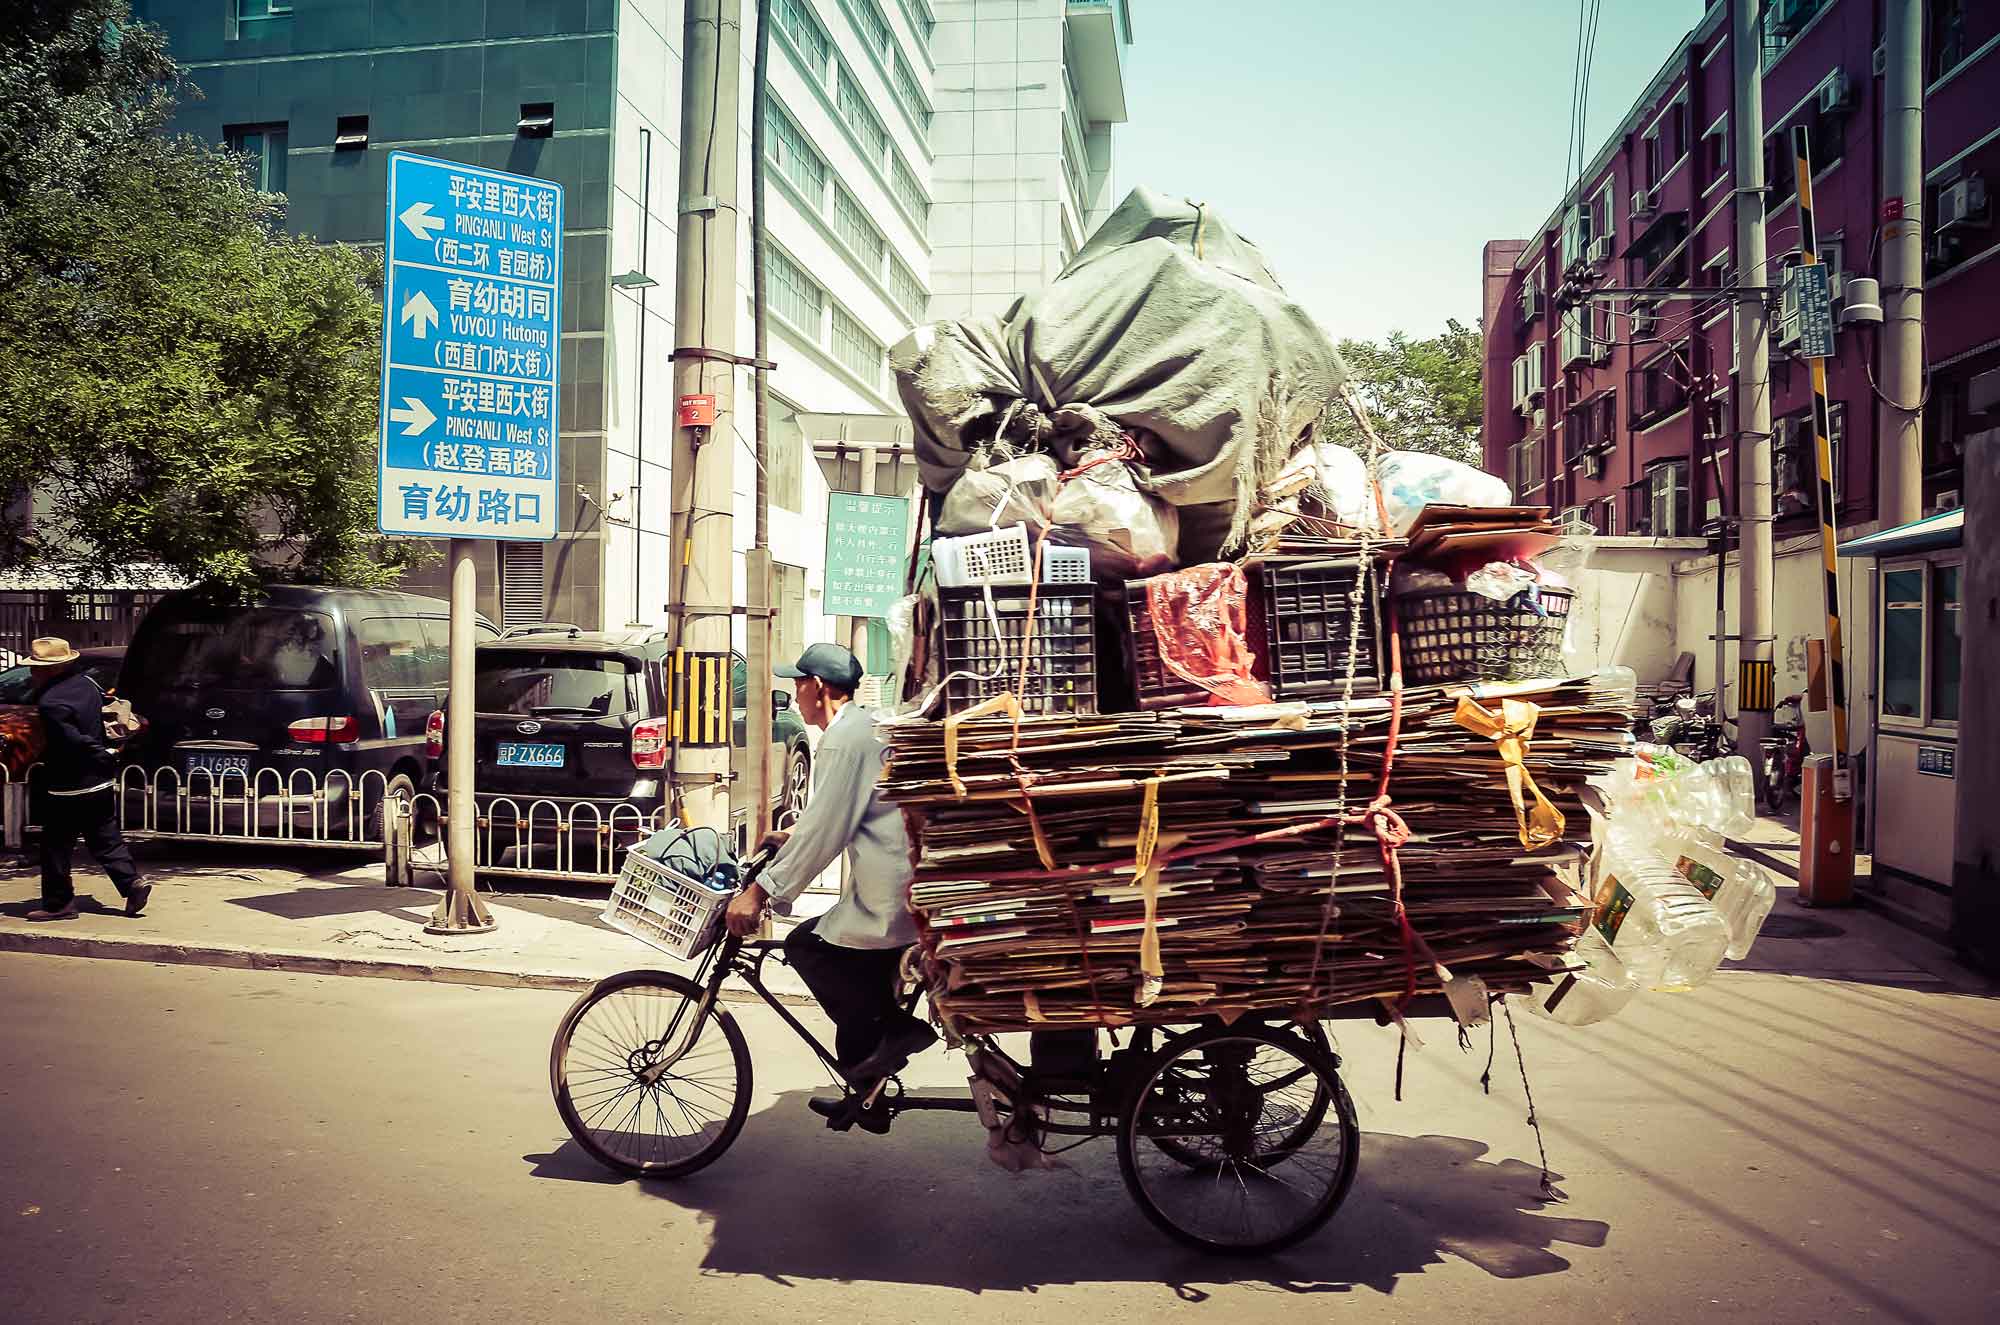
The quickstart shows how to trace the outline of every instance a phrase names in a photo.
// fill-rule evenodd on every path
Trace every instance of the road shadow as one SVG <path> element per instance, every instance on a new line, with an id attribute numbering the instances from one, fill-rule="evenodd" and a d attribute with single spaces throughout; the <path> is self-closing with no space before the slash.
<path id="1" fill-rule="evenodd" d="M 1063 1157 L 1069 1168 L 1010 1175 L 988 1163 L 982 1130 L 961 1115 L 913 1113 L 898 1118 L 891 1138 L 829 1133 L 804 1105 L 813 1092 L 793 1091 L 751 1117 L 731 1151 L 706 1170 L 679 1181 L 642 1183 L 643 1191 L 698 1214 L 712 1236 L 702 1269 L 786 1283 L 820 1281 L 922 1284 L 980 1292 L 1032 1292 L 1044 1285 L 1150 1281 L 1169 1284 L 1183 1301 L 1207 1299 L 1203 1285 L 1253 1283 L 1290 1294 L 1343 1293 L 1364 1287 L 1388 1295 L 1400 1279 L 1456 1257 L 1504 1280 L 1559 1273 L 1571 1266 L 1557 1246 L 1603 1247 L 1610 1231 L 1603 1221 L 1546 1215 L 1538 1168 L 1513 1160 L 1489 1161 L 1486 1143 L 1459 1137 L 1364 1133 L 1356 1184 L 1329 1225 L 1300 1245 L 1274 1256 L 1243 1259 L 1210 1257 L 1175 1243 L 1148 1223 L 1123 1188 L 1111 1141 L 1094 1142 Z M 570 1141 L 551 1153 L 527 1156 L 534 1177 L 593 1183 L 617 1182 Z"/>

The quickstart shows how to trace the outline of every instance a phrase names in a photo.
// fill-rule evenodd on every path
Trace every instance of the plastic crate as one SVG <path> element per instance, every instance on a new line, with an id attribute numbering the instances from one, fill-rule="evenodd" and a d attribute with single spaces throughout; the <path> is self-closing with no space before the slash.
<path id="1" fill-rule="evenodd" d="M 1003 691 L 1016 694 L 1025 711 L 1039 713 L 1096 713 L 1098 700 L 1094 622 L 1094 588 L 1088 585 L 1040 585 L 1034 595 L 1035 623 L 1029 645 L 1025 685 L 1022 679 L 1023 641 L 1028 635 L 1029 587 L 941 588 L 939 608 L 943 666 L 948 676 L 949 707 L 957 711 Z"/>
<path id="2" fill-rule="evenodd" d="M 600 919 L 608 926 L 678 958 L 691 959 L 707 949 L 720 935 L 724 910 L 734 894 L 732 887 L 717 888 L 689 877 L 636 850 L 629 852 Z"/>
<path id="3" fill-rule="evenodd" d="M 1381 688 L 1380 580 L 1373 563 L 1358 565 L 1352 560 L 1266 560 L 1257 566 L 1258 597 L 1263 607 L 1262 636 L 1274 699 L 1338 698 L 1347 693 L 1352 643 L 1353 694 L 1373 694 Z M 1354 621 L 1356 576 L 1362 580 L 1358 604 L 1362 615 L 1357 627 Z"/>
<path id="4" fill-rule="evenodd" d="M 1507 681 L 1563 677 L 1565 671 L 1561 654 L 1563 638 L 1574 595 L 1569 590 L 1546 588 L 1539 590 L 1540 613 L 1520 596 L 1505 603 L 1477 594 L 1456 590 L 1411 592 L 1396 596 L 1404 681 L 1412 685 L 1467 681 Z"/>
<path id="5" fill-rule="evenodd" d="M 1147 589 L 1150 580 L 1127 580 L 1124 585 L 1125 626 L 1124 639 L 1125 658 L 1137 708 L 1141 710 L 1202 706 L 1210 702 L 1211 692 L 1167 669 L 1159 653 L 1157 635 L 1150 613 Z"/>
<path id="6" fill-rule="evenodd" d="M 1049 584 L 1086 585 L 1092 584 L 1090 550 L 1086 547 L 1061 546 L 1045 543 L 1042 548 L 1041 582 Z"/>
<path id="7" fill-rule="evenodd" d="M 939 587 L 944 588 L 973 587 L 983 585 L 1025 585 L 1032 582 L 1032 554 L 1025 525 L 1016 525 L 962 537 L 938 538 L 935 542 L 934 558 Z"/>

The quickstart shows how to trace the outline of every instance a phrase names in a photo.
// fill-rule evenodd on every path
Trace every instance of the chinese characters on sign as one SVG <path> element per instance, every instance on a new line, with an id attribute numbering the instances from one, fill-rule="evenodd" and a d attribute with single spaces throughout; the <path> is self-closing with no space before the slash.
<path id="1" fill-rule="evenodd" d="M 544 540 L 555 536 L 558 462 L 562 191 L 555 183 L 394 151 L 389 162 L 380 462 L 380 526 L 385 534 Z"/>
<path id="2" fill-rule="evenodd" d="M 893 604 L 903 595 L 909 499 L 831 491 L 828 504 L 823 610 L 829 615 L 886 618 Z"/>
<path id="3" fill-rule="evenodd" d="M 1834 329 L 1828 268 L 1821 263 L 1796 268 L 1794 274 L 1797 285 L 1799 340 L 1799 354 L 1809 358 L 1830 358 L 1834 353 Z"/>

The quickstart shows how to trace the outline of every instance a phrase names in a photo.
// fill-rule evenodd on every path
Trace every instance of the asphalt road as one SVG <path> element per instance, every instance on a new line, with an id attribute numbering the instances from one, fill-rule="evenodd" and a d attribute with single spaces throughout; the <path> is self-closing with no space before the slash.
<path id="1" fill-rule="evenodd" d="M 1546 1205 L 1504 1022 L 1490 1098 L 1479 1090 L 1486 1036 L 1464 1053 L 1441 1031 L 1408 1058 L 1403 1103 L 1392 1099 L 1394 1039 L 1369 1027 L 1340 1036 L 1365 1133 L 1360 1177 L 1344 1209 L 1318 1237 L 1277 1259 L 1211 1261 L 1162 1240 L 1127 1201 L 1108 1142 L 1075 1151 L 1066 1170 L 1010 1175 L 988 1165 L 977 1125 L 957 1115 L 910 1116 L 888 1138 L 828 1134 L 802 1103 L 822 1081 L 769 1013 L 739 1008 L 757 1058 L 758 1098 L 736 1149 L 705 1173 L 675 1186 L 614 1181 L 569 1144 L 546 1093 L 546 1047 L 567 995 L 0 954 L 1 1281 L 8 1322 L 821 1320 L 981 1321 L 1294 1320 L 1328 1310 L 1386 1319 L 1508 1321 L 1976 1321 L 2000 1319 L 2000 1001 L 1857 982 L 1729 972 L 1692 995 L 1648 997 L 1606 1026 L 1571 1032 L 1522 1017 L 1521 1040 L 1565 1203 Z M 953 1060 L 933 1052 L 912 1085 L 963 1085 Z"/>

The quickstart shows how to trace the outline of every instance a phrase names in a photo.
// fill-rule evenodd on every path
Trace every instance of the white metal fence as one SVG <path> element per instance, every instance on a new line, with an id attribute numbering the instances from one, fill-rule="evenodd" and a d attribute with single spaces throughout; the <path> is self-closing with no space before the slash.
<path id="1" fill-rule="evenodd" d="M 384 847 L 383 806 L 388 799 L 388 776 L 377 771 L 353 775 L 339 769 L 320 774 L 308 769 L 211 772 L 125 766 L 113 787 L 121 831 L 132 840 L 164 839 L 217 842 L 250 842 L 379 851 Z M 23 847 L 27 832 L 39 830 L 40 798 L 34 794 L 43 767 L 37 763 L 16 779 L 0 769 L 0 841 L 13 850 Z"/>

